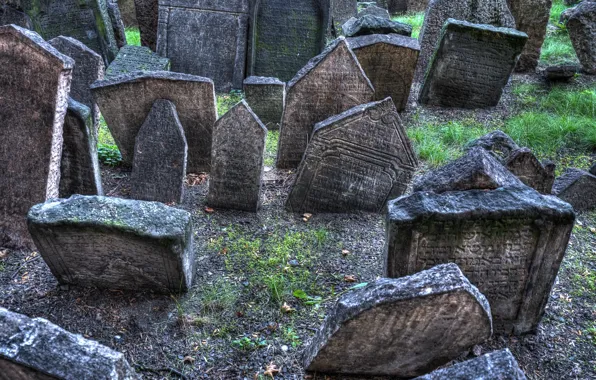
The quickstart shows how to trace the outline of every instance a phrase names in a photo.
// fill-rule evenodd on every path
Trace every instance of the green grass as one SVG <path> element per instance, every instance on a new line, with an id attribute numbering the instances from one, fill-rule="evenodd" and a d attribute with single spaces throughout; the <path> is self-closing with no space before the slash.
<path id="1" fill-rule="evenodd" d="M 265 166 L 274 166 L 275 164 L 277 154 L 279 135 L 279 131 L 268 131 L 266 143 L 265 152 L 264 162 Z"/>
<path id="2" fill-rule="evenodd" d="M 242 91 L 232 90 L 229 94 L 217 95 L 217 111 L 219 117 L 223 116 L 227 111 L 239 102 L 245 97 Z"/>
<path id="3" fill-rule="evenodd" d="M 127 27 L 125 30 L 127 42 L 127 44 L 132 45 L 140 46 L 141 44 L 140 33 L 138 28 L 134 27 Z"/>
<path id="4" fill-rule="evenodd" d="M 423 24 L 424 18 L 424 12 L 419 13 L 415 13 L 407 14 L 402 16 L 394 17 L 393 20 L 403 23 L 409 24 L 413 27 L 412 32 L 412 38 L 418 38 Z"/>
<path id="5" fill-rule="evenodd" d="M 577 61 L 576 55 L 571 43 L 570 39 L 565 26 L 559 23 L 560 16 L 563 11 L 568 8 L 563 2 L 562 0 L 555 0 L 552 6 L 549 19 L 550 25 L 544 42 L 542 48 L 540 60 L 545 64 L 554 65 Z M 554 26 L 554 30 L 551 28 Z"/>

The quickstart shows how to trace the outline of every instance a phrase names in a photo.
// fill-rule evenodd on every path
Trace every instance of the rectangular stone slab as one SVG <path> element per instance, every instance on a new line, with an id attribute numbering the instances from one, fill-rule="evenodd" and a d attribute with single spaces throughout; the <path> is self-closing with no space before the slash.
<path id="1" fill-rule="evenodd" d="M 283 114 L 285 99 L 285 83 L 276 78 L 258 77 L 252 77 L 245 78 L 244 85 L 245 99 L 253 111 L 267 128 L 269 130 L 279 129 L 279 125 L 281 121 Z"/>

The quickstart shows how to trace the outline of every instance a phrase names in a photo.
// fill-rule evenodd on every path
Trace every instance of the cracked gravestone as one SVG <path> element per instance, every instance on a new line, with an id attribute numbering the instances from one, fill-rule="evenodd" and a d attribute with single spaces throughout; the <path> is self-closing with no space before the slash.
<path id="1" fill-rule="evenodd" d="M 541 49 L 545 39 L 552 4 L 553 0 L 507 0 L 508 4 L 512 14 L 516 22 L 516 29 L 528 35 L 528 40 L 516 65 L 516 71 L 534 71 L 538 64 L 540 57 Z"/>
<path id="2" fill-rule="evenodd" d="M 474 345 L 482 343 L 492 335 L 491 309 L 487 300 L 466 278 L 455 264 L 444 264 L 410 276 L 397 279 L 382 278 L 360 288 L 349 291 L 339 299 L 310 344 L 305 350 L 304 365 L 307 371 L 353 375 L 408 377 L 422 375 L 457 357 Z"/>
<path id="3" fill-rule="evenodd" d="M 158 0 L 134 0 L 136 13 L 136 18 L 138 23 L 142 46 L 149 47 L 152 51 L 156 51 L 157 34 L 158 26 Z"/>
<path id="4" fill-rule="evenodd" d="M 33 205 L 58 196 L 59 188 L 63 125 L 67 107 L 68 96 L 74 60 L 60 53 L 40 37 L 37 33 L 12 25 L 0 26 L 0 86 L 2 93 L 0 104 L 0 170 L 2 177 L 0 184 L 0 246 L 18 248 L 25 247 L 33 249 L 33 244 L 27 231 L 26 220 L 27 211 Z"/>
<path id="5" fill-rule="evenodd" d="M 138 71 L 169 71 L 170 65 L 170 61 L 168 58 L 164 58 L 151 51 L 148 47 L 131 45 L 125 45 L 119 52 L 115 59 L 108 67 L 106 71 L 106 77 L 112 77 L 120 75 L 127 74 Z"/>
<path id="6" fill-rule="evenodd" d="M 273 130 L 278 129 L 282 118 L 284 108 L 285 96 L 285 83 L 276 78 L 260 77 L 247 77 L 244 82 L 245 99 L 251 108 L 268 130 Z"/>
<path id="7" fill-rule="evenodd" d="M 586 171 L 574 168 L 570 168 L 565 171 L 562 176 L 558 177 L 555 181 L 553 188 L 553 194 L 572 205 L 576 211 L 587 211 L 596 208 L 596 176 Z"/>
<path id="8" fill-rule="evenodd" d="M 507 169 L 521 180 L 525 184 L 535 189 L 542 194 L 551 194 L 554 181 L 555 181 L 555 163 L 549 162 L 541 163 L 529 148 L 520 148 L 512 153 L 505 161 L 504 165 Z"/>
<path id="9" fill-rule="evenodd" d="M 566 26 L 577 56 L 585 72 L 589 74 L 596 74 L 596 2 L 592 1 L 583 1 L 573 9 L 570 14 Z"/>
<path id="10" fill-rule="evenodd" d="M 60 199 L 32 206 L 27 218 L 29 230 L 42 257 L 59 283 L 64 284 L 135 291 L 145 289 L 166 294 L 184 292 L 192 285 L 194 262 L 191 215 L 186 211 L 170 207 L 158 202 L 150 202 L 107 197 L 75 195 L 67 199 Z"/>
<path id="11" fill-rule="evenodd" d="M 393 103 L 389 97 L 384 100 L 355 107 L 341 114 L 330 118 L 316 125 L 286 204 L 286 208 L 294 212 L 351 212 L 355 211 L 382 212 L 388 200 L 402 195 L 406 190 L 417 167 L 417 160 L 413 149 Z"/>

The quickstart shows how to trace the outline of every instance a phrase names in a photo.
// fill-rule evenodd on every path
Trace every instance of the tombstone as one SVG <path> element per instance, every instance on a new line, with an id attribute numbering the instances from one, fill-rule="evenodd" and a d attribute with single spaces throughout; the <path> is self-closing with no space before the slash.
<path id="1" fill-rule="evenodd" d="M 177 73 L 160 71 L 162 72 L 137 72 L 110 78 L 93 84 L 91 89 L 117 145 L 120 150 L 124 164 L 132 165 L 135 139 L 139 130 L 157 99 L 166 99 L 171 101 L 176 105 L 178 116 L 183 127 L 188 145 L 188 154 L 187 169 L 188 173 L 208 172 L 211 164 L 211 138 L 213 125 L 217 119 L 217 115 L 213 82 L 207 78 Z"/>
<path id="2" fill-rule="evenodd" d="M 117 47 L 120 49 L 127 45 L 126 33 L 124 24 L 120 10 L 117 0 L 107 0 L 107 9 Z"/>
<path id="3" fill-rule="evenodd" d="M 404 111 L 407 105 L 413 80 L 420 47 L 417 39 L 407 37 L 395 34 L 387 35 L 370 35 L 346 39 L 349 45 L 375 89 L 375 100 L 381 100 L 387 97 L 392 97 L 398 111 Z"/>
<path id="4" fill-rule="evenodd" d="M 0 26 L 13 24 L 21 27 L 27 29 L 33 29 L 33 25 L 28 15 L 21 11 L 8 4 L 3 4 L 5 5 L 0 5 Z"/>
<path id="5" fill-rule="evenodd" d="M 522 148 L 515 151 L 505 160 L 504 164 L 507 169 L 521 180 L 524 184 L 533 188 L 543 194 L 551 194 L 553 185 L 555 178 L 555 164 L 551 162 L 541 163 L 529 148 Z"/>
<path id="6" fill-rule="evenodd" d="M 149 47 L 152 51 L 156 51 L 158 23 L 158 0 L 134 0 L 136 12 L 136 18 L 138 23 L 142 46 Z"/>
<path id="7" fill-rule="evenodd" d="M 340 37 L 335 41 L 322 53 L 313 59 L 287 84 L 286 101 L 280 132 L 277 161 L 277 167 L 283 169 L 297 168 L 300 163 L 310 136 L 316 123 L 343 112 L 355 106 L 372 101 L 374 97 L 374 89 L 344 38 Z"/>
<path id="8" fill-rule="evenodd" d="M 544 77 L 550 82 L 562 82 L 569 81 L 582 71 L 581 66 L 573 64 L 563 64 L 561 65 L 553 65 L 546 68 L 543 73 Z"/>
<path id="9" fill-rule="evenodd" d="M 522 380 L 526 380 L 526 377 L 520 368 L 515 358 L 507 348 L 502 350 L 489 353 L 477 358 L 458 363 L 446 368 L 436 370 L 424 376 L 416 378 L 415 380 L 453 380 L 476 379 Z"/>
<path id="10" fill-rule="evenodd" d="M 159 15 L 157 49 L 158 54 L 171 59 L 171 67 L 173 71 L 202 76 L 213 79 L 217 92 L 229 92 L 232 88 L 241 89 L 245 71 L 248 34 L 249 5 L 247 0 L 198 0 L 191 3 L 186 0 L 159 0 Z"/>
<path id="11" fill-rule="evenodd" d="M 397 22 L 387 19 L 370 15 L 366 15 L 360 18 L 353 18 L 347 21 L 342 27 L 343 32 L 346 37 L 355 37 L 364 35 L 379 34 L 397 34 L 410 37 L 412 32 L 412 27 L 407 24 Z"/>
<path id="12" fill-rule="evenodd" d="M 3 379 L 35 379 L 39 380 L 62 379 L 98 379 L 131 380 L 138 378 L 134 370 L 129 364 L 122 353 L 113 350 L 94 341 L 86 339 L 79 335 L 73 334 L 42 318 L 31 319 L 21 314 L 15 313 L 0 307 L 0 372 Z"/>
<path id="13" fill-rule="evenodd" d="M 276 78 L 256 77 L 248 77 L 244 82 L 245 99 L 251 108 L 268 130 L 274 130 L 278 129 L 282 118 L 284 108 L 285 96 L 285 83 Z"/>
<path id="14" fill-rule="evenodd" d="M 133 0 L 118 0 L 119 7 L 121 11 L 122 17 L 123 22 L 126 27 L 131 27 L 138 26 L 137 15 L 136 16 L 135 1 Z"/>
<path id="15" fill-rule="evenodd" d="M 509 79 L 528 37 L 525 33 L 506 28 L 499 28 L 488 25 L 474 24 L 453 19 L 448 19 L 443 29 L 440 42 L 431 61 L 424 82 L 419 101 L 423 104 L 446 107 L 454 107 L 474 109 L 495 106 L 499 103 L 503 90 Z"/>
<path id="16" fill-rule="evenodd" d="M 135 199 L 168 203 L 181 203 L 183 198 L 184 184 L 188 148 L 186 139 L 174 104 L 167 100 L 160 99 L 155 101 L 150 112 L 138 133 L 136 139 L 132 174 L 131 179 L 131 196 Z"/>
<path id="17" fill-rule="evenodd" d="M 165 294 L 184 292 L 191 286 L 194 268 L 194 256 L 192 240 L 192 216 L 186 211 L 170 207 L 158 202 L 149 202 L 97 196 L 74 195 L 68 199 L 60 199 L 33 206 L 29 212 L 27 219 L 29 230 L 42 257 L 59 283 L 119 290 L 137 290 L 146 289 Z"/>
<path id="18" fill-rule="evenodd" d="M 550 12 L 553 0 L 506 0 L 516 23 L 516 29 L 525 33 L 528 35 L 528 40 L 518 61 L 516 67 L 516 71 L 534 71 L 538 64 L 541 52 L 541 48 L 545 39 L 547 27 L 549 20 Z"/>
<path id="19" fill-rule="evenodd" d="M 170 61 L 168 58 L 164 58 L 151 51 L 148 47 L 131 45 L 126 45 L 121 49 L 116 58 L 109 66 L 106 72 L 106 77 L 112 77 L 139 71 L 169 71 L 170 65 Z"/>
<path id="20" fill-rule="evenodd" d="M 2 176 L 0 183 L 0 246 L 15 248 L 34 248 L 26 226 L 26 213 L 32 205 L 58 196 L 59 187 L 63 124 L 66 112 L 68 95 L 74 61 L 68 57 L 61 54 L 34 32 L 12 25 L 0 27 L 0 106 L 0 172 Z"/>
<path id="21" fill-rule="evenodd" d="M 496 130 L 485 135 L 471 142 L 468 146 L 469 149 L 476 147 L 482 148 L 486 150 L 500 161 L 502 162 L 514 152 L 521 147 L 509 136 L 502 131 Z"/>
<path id="22" fill-rule="evenodd" d="M 584 1 L 577 5 L 570 15 L 566 25 L 576 54 L 585 72 L 589 74 L 596 74 L 596 27 L 593 26 L 596 24 L 596 2 L 590 1 Z"/>
<path id="23" fill-rule="evenodd" d="M 70 57 L 75 60 L 75 66 L 73 71 L 70 94 L 70 97 L 76 101 L 85 105 L 91 109 L 93 114 L 93 122 L 96 129 L 99 128 L 100 114 L 99 109 L 93 98 L 90 88 L 91 84 L 98 80 L 103 79 L 105 69 L 102 57 L 79 41 L 71 37 L 59 36 L 47 42 L 61 53 Z"/>
<path id="24" fill-rule="evenodd" d="M 409 10 L 407 9 L 408 1 L 406 0 L 388 0 L 387 2 L 387 6 L 388 12 L 392 15 L 400 14 L 404 13 Z"/>
<path id="25" fill-rule="evenodd" d="M 550 292 L 566 250 L 575 219 L 575 215 L 571 206 L 555 197 L 542 195 L 529 187 L 518 188 L 504 188 L 491 191 L 484 190 L 452 191 L 439 194 L 431 192 L 419 192 L 391 201 L 388 206 L 385 275 L 389 277 L 401 277 L 447 262 L 456 263 L 473 284 L 489 299 L 495 331 L 501 334 L 522 334 L 535 331 L 543 315 Z"/>
<path id="26" fill-rule="evenodd" d="M 372 16 L 379 17 L 387 19 L 391 19 L 388 10 L 374 5 L 365 8 L 357 14 L 356 18 L 360 18 L 366 15 L 370 15 Z"/>
<path id="27" fill-rule="evenodd" d="M 88 107 L 69 98 L 68 107 L 63 129 L 63 145 L 61 163 L 61 173 L 59 191 L 59 197 L 65 198 L 75 194 L 88 195 L 103 195 L 97 148 L 97 133 L 93 123 L 91 112 Z"/>
<path id="28" fill-rule="evenodd" d="M 571 168 L 565 171 L 562 176 L 558 177 L 555 181 L 553 188 L 553 193 L 566 202 L 572 205 L 576 211 L 588 211 L 596 208 L 596 175 L 590 173 L 579 169 Z"/>
<path id="29" fill-rule="evenodd" d="M 316 56 L 324 49 L 326 42 L 326 29 L 329 22 L 329 0 L 261 0 L 256 2 L 251 10 L 251 35 L 249 39 L 248 74 L 254 76 L 276 77 L 285 82 L 291 80 L 302 67 L 307 64 L 310 59 Z"/>
<path id="30" fill-rule="evenodd" d="M 400 279 L 381 278 L 362 288 L 350 291 L 340 298 L 306 350 L 304 356 L 305 370 L 314 372 L 366 376 L 390 376 L 394 378 L 407 378 L 424 374 L 454 359 L 473 346 L 482 343 L 493 335 L 489 302 L 466 278 L 455 264 L 446 264 Z"/>
<path id="31" fill-rule="evenodd" d="M 331 0 L 331 10 L 330 14 L 332 23 L 333 31 L 332 35 L 336 36 L 340 35 L 342 30 L 341 27 L 346 21 L 352 17 L 356 16 L 358 12 L 357 1 L 355 0 Z"/>

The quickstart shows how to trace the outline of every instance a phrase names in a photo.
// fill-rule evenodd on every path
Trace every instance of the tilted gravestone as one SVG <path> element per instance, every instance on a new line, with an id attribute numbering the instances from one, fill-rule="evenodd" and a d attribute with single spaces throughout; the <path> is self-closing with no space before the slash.
<path id="1" fill-rule="evenodd" d="M 120 75 L 127 74 L 138 71 L 169 71 L 170 65 L 170 61 L 168 58 L 164 58 L 154 53 L 147 47 L 131 45 L 125 45 L 119 52 L 116 58 L 108 67 L 106 71 L 106 77 L 112 77 Z"/>
<path id="2" fill-rule="evenodd" d="M 187 150 L 188 152 L 187 142 L 174 104 L 167 100 L 160 99 L 155 101 L 150 112 L 138 133 L 136 139 L 132 173 L 131 178 L 131 196 L 136 199 L 169 203 L 181 203 L 183 198 L 184 182 L 186 174 Z"/>
<path id="3" fill-rule="evenodd" d="M 258 77 L 248 77 L 244 82 L 245 99 L 251 108 L 268 130 L 272 130 L 279 129 L 279 125 L 281 121 L 283 113 L 285 100 L 285 83 L 276 78 Z"/>
<path id="4" fill-rule="evenodd" d="M 127 45 L 127 41 L 125 28 L 118 2 L 118 0 L 107 0 L 107 7 L 108 13 L 116 42 L 118 48 L 121 48 Z"/>
<path id="5" fill-rule="evenodd" d="M 572 205 L 576 211 L 587 211 L 596 208 L 596 175 L 590 173 L 580 169 L 570 168 L 565 171 L 562 176 L 558 177 L 555 181 L 553 188 L 553 193 L 566 202 Z"/>
<path id="6" fill-rule="evenodd" d="M 103 195 L 97 148 L 97 132 L 94 126 L 90 109 L 86 106 L 69 98 L 68 107 L 63 129 L 63 145 L 61 163 L 61 174 L 59 190 L 59 196 L 63 199 L 74 194 L 89 195 Z"/>
<path id="7" fill-rule="evenodd" d="M 192 240 L 192 216 L 186 211 L 170 207 L 158 202 L 149 202 L 97 196 L 74 195 L 68 199 L 60 199 L 32 207 L 27 218 L 29 230 L 42 257 L 60 284 L 66 284 L 113 289 L 131 290 L 150 289 L 156 292 L 167 294 L 187 291 L 191 287 L 194 268 L 194 254 Z"/>
<path id="8" fill-rule="evenodd" d="M 406 190 L 417 167 L 417 159 L 391 98 L 355 107 L 339 115 L 330 118 L 316 125 L 286 204 L 287 209 L 296 212 L 349 212 L 356 211 L 379 212 L 383 210 L 388 200 L 402 195 Z"/>
<path id="9" fill-rule="evenodd" d="M 207 202 L 210 206 L 248 211 L 257 211 L 261 204 L 260 194 L 263 171 L 264 152 L 267 134 L 267 130 L 245 101 L 241 101 L 217 121 L 214 127 L 213 136 L 212 170 L 210 175 Z"/>
<path id="10" fill-rule="evenodd" d="M 335 41 L 322 53 L 310 61 L 287 85 L 286 102 L 280 132 L 277 161 L 277 167 L 283 169 L 297 168 L 300 163 L 310 136 L 316 123 L 338 114 L 358 105 L 372 101 L 374 97 L 374 89 L 344 38 L 340 37 Z"/>
<path id="11" fill-rule="evenodd" d="M 491 311 L 488 301 L 466 278 L 455 264 L 446 264 L 400 279 L 379 279 L 362 288 L 350 291 L 340 298 L 309 346 L 305 349 L 304 362 L 307 371 L 356 375 L 387 376 L 405 378 L 424 374 L 457 357 L 474 345 L 484 342 L 492 334 Z"/>
<path id="12" fill-rule="evenodd" d="M 142 46 L 145 46 L 149 48 L 153 51 L 157 51 L 156 50 L 158 23 L 158 0 L 134 0 L 136 13 L 136 18 L 138 23 Z"/>
<path id="13" fill-rule="evenodd" d="M 115 77 L 92 84 L 92 91 L 108 126 L 121 153 L 124 163 L 132 166 L 135 139 L 139 130 L 157 99 L 168 99 L 176 105 L 178 115 L 185 132 L 188 146 L 188 154 L 187 171 L 191 173 L 209 171 L 211 162 L 211 149 L 212 129 L 217 117 L 216 105 L 213 81 L 206 78 L 171 72 L 138 72 Z"/>
<path id="14" fill-rule="evenodd" d="M 66 379 L 98 379 L 131 380 L 139 378 L 122 354 L 98 343 L 67 331 L 45 319 L 39 318 L 32 319 L 0 307 L 0 379 L 33 379 L 37 380 Z"/>
<path id="15" fill-rule="evenodd" d="M 505 167 L 516 176 L 525 184 L 535 189 L 542 194 L 551 194 L 554 181 L 555 181 L 555 164 L 551 162 L 541 163 L 529 148 L 520 148 L 507 157 L 504 163 Z"/>
<path id="16" fill-rule="evenodd" d="M 422 104 L 447 107 L 478 108 L 496 106 L 499 102 L 504 88 L 507 83 L 519 56 L 527 40 L 527 34 L 512 29 L 489 26 L 448 19 L 443 29 L 440 42 L 430 63 L 419 99 Z"/>
<path id="17" fill-rule="evenodd" d="M 249 0 L 196 0 L 192 2 L 185 0 L 159 0 L 159 13 L 158 34 L 156 52 L 162 56 L 170 58 L 172 71 L 203 76 L 213 79 L 217 92 L 229 92 L 232 88 L 241 89 L 245 71 L 248 34 Z"/>
<path id="18" fill-rule="evenodd" d="M 528 34 L 528 41 L 525 46 L 516 67 L 516 71 L 533 71 L 537 66 L 540 58 L 541 50 L 546 34 L 552 4 L 553 0 L 507 0 L 508 4 L 512 14 L 516 22 L 516 29 Z"/>
<path id="19" fill-rule="evenodd" d="M 542 195 L 529 187 L 519 188 L 503 188 L 491 191 L 482 190 L 454 191 L 437 194 L 430 192 L 419 192 L 391 201 L 388 206 L 385 275 L 389 277 L 402 277 L 444 263 L 452 262 L 457 264 L 468 278 L 490 301 L 495 332 L 506 334 L 522 334 L 536 330 L 542 316 L 566 249 L 575 220 L 575 215 L 571 206 L 555 197 Z"/>
<path id="20" fill-rule="evenodd" d="M 70 58 L 61 54 L 34 32 L 12 25 L 0 27 L 0 88 L 2 92 L 0 100 L 0 170 L 2 177 L 0 184 L 0 246 L 11 247 L 33 247 L 26 225 L 26 213 L 32 205 L 58 196 L 63 125 L 67 107 L 68 94 L 74 61 Z"/>
<path id="21" fill-rule="evenodd" d="M 589 74 L 596 74 L 596 2 L 592 1 L 583 1 L 573 9 L 570 14 L 566 25 L 576 54 L 584 70 Z"/>
<path id="22" fill-rule="evenodd" d="M 422 12 L 426 11 L 427 8 L 429 4 L 429 0 L 406 0 L 407 4 L 406 7 L 408 12 L 411 13 Z"/>
<path id="23" fill-rule="evenodd" d="M 351 38 L 347 40 L 350 47 L 356 56 L 365 73 L 375 88 L 375 100 L 381 100 L 389 96 L 393 99 L 398 111 L 404 111 L 407 105 L 420 48 L 417 39 L 407 37 L 394 34 L 382 35 L 377 34 Z"/>
<path id="24" fill-rule="evenodd" d="M 0 5 L 0 25 L 8 25 L 12 24 L 28 29 L 33 29 L 33 25 L 31 20 L 27 14 L 8 4 Z"/>
<path id="25" fill-rule="evenodd" d="M 480 147 L 486 150 L 491 154 L 502 162 L 514 152 L 521 147 L 509 136 L 502 131 L 496 130 L 485 135 L 469 143 L 468 148 Z"/>
<path id="26" fill-rule="evenodd" d="M 329 23 L 329 0 L 261 0 L 254 3 L 251 13 L 251 35 L 249 39 L 248 74 L 254 76 L 276 77 L 283 81 L 290 81 L 302 67 L 312 58 L 316 56 L 324 49 L 326 41 L 326 30 Z"/>

